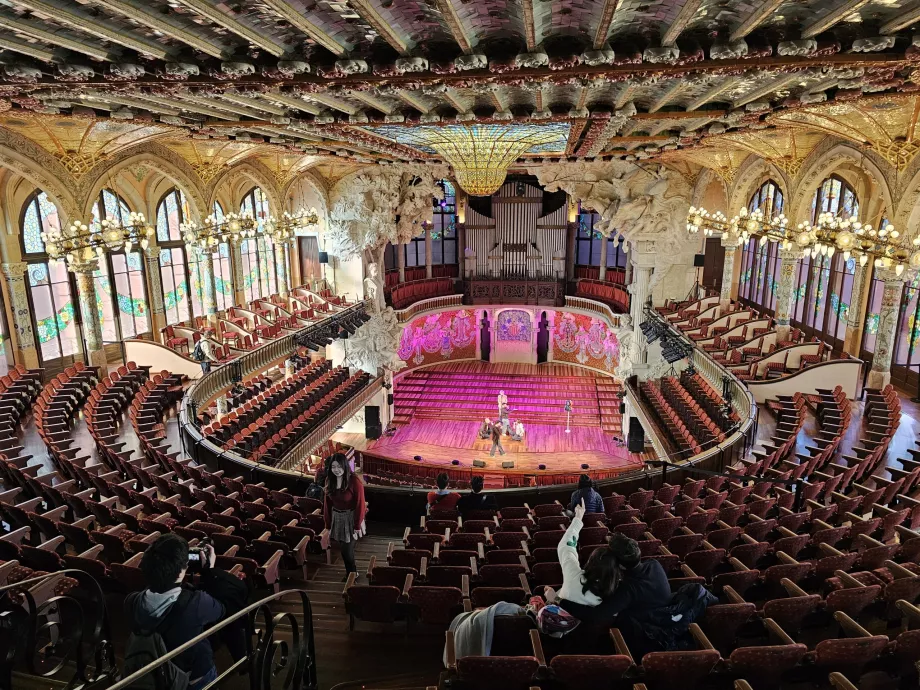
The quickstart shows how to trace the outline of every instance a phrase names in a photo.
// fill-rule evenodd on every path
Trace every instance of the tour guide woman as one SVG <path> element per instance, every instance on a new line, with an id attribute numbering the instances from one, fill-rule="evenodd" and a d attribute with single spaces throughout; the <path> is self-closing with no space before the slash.
<path id="1" fill-rule="evenodd" d="M 330 539 L 338 543 L 346 569 L 345 580 L 351 572 L 357 573 L 355 558 L 356 541 L 366 533 L 365 519 L 366 508 L 363 482 L 350 471 L 348 458 L 344 454 L 336 453 L 330 459 L 325 481 L 324 518 L 326 531 L 322 541 L 322 548 L 328 548 Z"/>

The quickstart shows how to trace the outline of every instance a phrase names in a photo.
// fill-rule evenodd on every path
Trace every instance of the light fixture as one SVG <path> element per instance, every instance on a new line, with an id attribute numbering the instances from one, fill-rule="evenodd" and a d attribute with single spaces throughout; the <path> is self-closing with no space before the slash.
<path id="1" fill-rule="evenodd" d="M 51 260 L 65 261 L 69 271 L 73 272 L 86 268 L 97 268 L 98 260 L 104 256 L 106 252 L 120 251 L 131 252 L 135 247 L 146 249 L 155 229 L 148 224 L 142 213 L 130 212 L 124 224 L 121 220 L 107 219 L 92 221 L 88 224 L 77 221 L 65 229 L 50 228 L 40 234 Z"/>

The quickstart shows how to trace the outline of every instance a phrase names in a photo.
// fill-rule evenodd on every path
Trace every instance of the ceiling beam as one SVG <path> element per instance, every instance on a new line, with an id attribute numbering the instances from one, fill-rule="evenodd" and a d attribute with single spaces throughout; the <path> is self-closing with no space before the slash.
<path id="1" fill-rule="evenodd" d="M 794 82 L 802 80 L 804 75 L 793 73 L 781 76 L 758 88 L 741 97 L 732 104 L 736 107 L 739 107 L 769 95 L 775 91 L 784 87 Z"/>
<path id="2" fill-rule="evenodd" d="M 694 111 L 714 99 L 719 95 L 732 88 L 738 85 L 741 81 L 741 77 L 731 77 L 733 78 L 724 79 L 717 81 L 715 85 L 708 89 L 692 101 L 686 107 L 686 111 Z"/>
<path id="3" fill-rule="evenodd" d="M 305 96 L 305 98 L 322 104 L 328 107 L 350 115 L 357 113 L 360 109 L 354 105 L 326 95 L 317 93 L 312 93 Z"/>
<path id="4" fill-rule="evenodd" d="M 403 91 L 399 91 L 398 94 L 399 99 L 420 112 L 426 114 L 432 109 L 423 102 L 420 98 L 413 94 Z"/>
<path id="5" fill-rule="evenodd" d="M 261 0 L 261 2 L 293 26 L 307 35 L 313 40 L 337 56 L 344 56 L 353 46 L 343 44 L 309 20 L 284 0 Z"/>
<path id="6" fill-rule="evenodd" d="M 503 98 L 501 93 L 493 91 L 489 93 L 492 103 L 496 110 L 501 111 L 505 111 L 507 108 L 507 102 Z"/>
<path id="7" fill-rule="evenodd" d="M 661 40 L 661 46 L 673 46 L 676 42 L 678 37 L 692 20 L 701 5 L 703 0 L 685 0 L 684 4 L 681 8 L 673 22 L 667 28 Z"/>
<path id="8" fill-rule="evenodd" d="M 365 21 L 393 48 L 404 57 L 413 46 L 404 41 L 385 19 L 381 17 L 375 8 L 366 0 L 348 0 L 349 6 Z"/>
<path id="9" fill-rule="evenodd" d="M 676 96 L 688 87 L 684 80 L 676 80 L 676 83 L 668 89 L 653 103 L 649 109 L 649 112 L 656 112 L 666 105 Z"/>
<path id="10" fill-rule="evenodd" d="M 164 104 L 184 111 L 191 112 L 208 117 L 236 122 L 240 119 L 238 115 L 221 110 L 177 99 L 160 96 L 145 96 L 141 101 L 150 101 L 156 104 Z"/>
<path id="11" fill-rule="evenodd" d="M 107 61 L 113 58 L 111 53 L 80 41 L 69 38 L 58 33 L 54 33 L 41 28 L 27 21 L 12 17 L 0 15 L 0 28 L 27 35 L 39 40 L 100 60 Z"/>
<path id="12" fill-rule="evenodd" d="M 288 48 L 255 30 L 243 24 L 224 12 L 207 0 L 178 0 L 183 5 L 214 24 L 220 26 L 239 37 L 277 57 L 281 57 L 288 52 Z"/>
<path id="13" fill-rule="evenodd" d="M 221 58 L 231 53 L 225 47 L 204 39 L 194 30 L 190 30 L 163 18 L 169 16 L 159 12 L 155 13 L 148 10 L 130 0 L 94 0 L 94 3 L 157 31 L 212 57 Z"/>
<path id="14" fill-rule="evenodd" d="M 112 103 L 130 108 L 135 108 L 148 110 L 159 113 L 172 116 L 178 116 L 182 113 L 178 107 L 153 102 L 131 97 L 101 92 L 83 94 L 80 99 L 88 106 L 109 109 L 104 103 Z"/>
<path id="15" fill-rule="evenodd" d="M 920 5 L 916 5 L 911 9 L 905 11 L 903 10 L 895 17 L 880 28 L 880 35 L 887 35 L 895 33 L 912 25 L 920 20 Z"/>
<path id="16" fill-rule="evenodd" d="M 393 113 L 395 109 L 393 105 L 368 93 L 358 91 L 354 91 L 350 96 L 383 113 L 388 115 Z"/>
<path id="17" fill-rule="evenodd" d="M 581 87 L 579 90 L 579 95 L 576 104 L 576 109 L 579 110 L 586 107 L 590 89 L 587 87 Z"/>
<path id="18" fill-rule="evenodd" d="M 600 21 L 595 32 L 593 43 L 593 48 L 596 50 L 602 49 L 606 42 L 615 12 L 619 4 L 619 0 L 605 0 Z"/>
<path id="19" fill-rule="evenodd" d="M 522 6 L 524 33 L 527 52 L 535 52 L 538 44 L 536 37 L 536 28 L 533 4 L 533 0 L 521 0 Z"/>
<path id="20" fill-rule="evenodd" d="M 731 33 L 730 38 L 731 42 L 737 41 L 745 37 L 753 31 L 776 10 L 782 5 L 785 0 L 761 0 L 761 4 L 752 11 L 742 23 Z"/>
<path id="21" fill-rule="evenodd" d="M 286 105 L 290 108 L 310 113 L 315 115 L 320 113 L 321 109 L 311 104 L 300 98 L 295 97 L 280 93 L 272 92 L 263 95 L 265 99 Z"/>
<path id="22" fill-rule="evenodd" d="M 183 101 L 187 101 L 207 107 L 216 110 L 222 110 L 248 117 L 261 120 L 265 116 L 256 110 L 220 100 L 214 98 L 210 98 L 188 94 L 182 94 Z"/>
<path id="23" fill-rule="evenodd" d="M 635 84 L 631 83 L 623 87 L 618 94 L 614 104 L 616 109 L 623 108 L 632 98 L 638 88 Z"/>
<path id="24" fill-rule="evenodd" d="M 445 101 L 459 113 L 468 112 L 471 108 L 463 102 L 462 97 L 455 89 L 449 89 L 441 94 Z"/>
<path id="25" fill-rule="evenodd" d="M 435 0 L 435 3 L 449 29 L 454 39 L 464 54 L 472 54 L 473 42 L 466 32 L 462 24 L 462 21 L 452 5 L 452 0 Z"/>
<path id="26" fill-rule="evenodd" d="M 48 16 L 54 20 L 77 30 L 156 58 L 164 60 L 172 58 L 172 52 L 166 49 L 163 45 L 151 40 L 132 36 L 107 26 L 104 20 L 98 21 L 84 13 L 77 13 L 70 10 L 58 3 L 47 2 L 43 0 L 16 0 L 18 4 L 34 12 Z M 77 3 L 69 3 L 70 8 Z"/>
<path id="27" fill-rule="evenodd" d="M 280 116 L 286 116 L 288 113 L 287 109 L 268 103 L 264 100 L 260 99 L 246 97 L 238 94 L 224 92 L 220 94 L 220 98 L 242 106 L 259 110 Z"/>
<path id="28" fill-rule="evenodd" d="M 870 0 L 844 0 L 844 2 L 832 10 L 826 15 L 805 26 L 802 31 L 802 38 L 812 38 L 822 33 L 830 28 L 867 4 Z"/>
<path id="29" fill-rule="evenodd" d="M 47 49 L 40 45 L 23 41 L 4 35 L 0 35 L 0 48 L 15 52 L 48 62 L 53 62 L 56 56 L 53 51 Z"/>

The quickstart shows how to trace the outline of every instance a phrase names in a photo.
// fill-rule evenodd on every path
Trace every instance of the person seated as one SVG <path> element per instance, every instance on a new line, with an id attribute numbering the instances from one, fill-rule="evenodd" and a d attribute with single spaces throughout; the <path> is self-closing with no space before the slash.
<path id="1" fill-rule="evenodd" d="M 514 426 L 511 436 L 512 440 L 517 441 L 522 441 L 524 436 L 525 430 L 524 426 L 522 421 L 518 420 Z"/>
<path id="2" fill-rule="evenodd" d="M 580 475 L 577 491 L 573 492 L 568 509 L 570 515 L 573 514 L 576 506 L 583 501 L 585 506 L 585 512 L 590 513 L 601 513 L 605 512 L 603 500 L 599 493 L 595 490 L 593 482 L 590 476 L 586 474 Z"/>
<path id="3" fill-rule="evenodd" d="M 456 508 L 461 496 L 459 493 L 447 489 L 449 482 L 449 478 L 447 474 L 443 472 L 436 477 L 437 490 L 429 493 L 427 497 L 427 512 L 430 513 L 432 509 L 441 510 L 452 510 Z"/>
<path id="4" fill-rule="evenodd" d="M 462 517 L 470 511 L 477 510 L 497 510 L 498 506 L 494 494 L 483 494 L 484 480 L 481 475 L 474 475 L 470 481 L 471 492 L 467 494 L 462 495 L 457 504 L 457 508 Z"/>
<path id="5" fill-rule="evenodd" d="M 486 417 L 479 430 L 479 437 L 482 439 L 487 439 L 491 437 L 492 421 Z"/>

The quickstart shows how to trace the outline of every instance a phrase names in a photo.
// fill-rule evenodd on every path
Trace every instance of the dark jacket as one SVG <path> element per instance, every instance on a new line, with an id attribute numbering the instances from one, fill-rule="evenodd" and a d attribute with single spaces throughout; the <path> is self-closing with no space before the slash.
<path id="1" fill-rule="evenodd" d="M 461 496 L 457 504 L 457 508 L 461 515 L 474 510 L 497 510 L 498 508 L 496 500 L 493 494 L 481 492 L 479 493 L 470 492 Z"/>
<path id="2" fill-rule="evenodd" d="M 201 574 L 199 589 L 184 585 L 178 599 L 165 611 L 152 612 L 145 602 L 145 591 L 131 593 L 125 599 L 125 609 L 127 618 L 134 631 L 148 632 L 154 629 L 160 634 L 168 650 L 173 650 L 196 636 L 225 617 L 245 608 L 248 598 L 248 592 L 245 584 L 235 576 L 219 569 L 210 569 Z M 214 665 L 213 651 L 209 639 L 204 639 L 174 659 L 176 666 L 189 673 L 190 680 L 195 680 L 209 672 Z"/>
<path id="3" fill-rule="evenodd" d="M 586 513 L 604 513 L 605 509 L 603 499 L 597 491 L 591 487 L 583 489 L 579 489 L 573 492 L 569 506 L 569 511 L 574 511 L 574 509 L 581 501 L 584 498 Z"/>
<path id="4" fill-rule="evenodd" d="M 671 600 L 671 590 L 666 574 L 660 564 L 655 560 L 644 560 L 630 570 L 625 572 L 614 593 L 606 598 L 598 606 L 593 607 L 562 600 L 559 606 L 584 622 L 604 624 L 612 627 L 614 617 L 625 611 L 632 615 L 636 613 L 669 605 Z"/>

